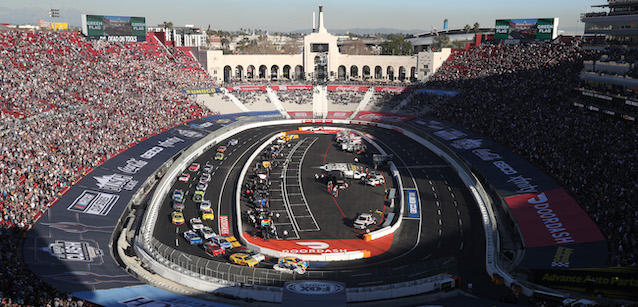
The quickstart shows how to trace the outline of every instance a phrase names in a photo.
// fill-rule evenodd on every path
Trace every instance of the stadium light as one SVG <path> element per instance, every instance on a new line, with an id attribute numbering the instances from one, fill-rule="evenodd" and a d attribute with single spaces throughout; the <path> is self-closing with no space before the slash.
<path id="1" fill-rule="evenodd" d="M 49 13 L 49 17 L 53 18 L 57 18 L 60 17 L 59 9 L 50 9 Z"/>

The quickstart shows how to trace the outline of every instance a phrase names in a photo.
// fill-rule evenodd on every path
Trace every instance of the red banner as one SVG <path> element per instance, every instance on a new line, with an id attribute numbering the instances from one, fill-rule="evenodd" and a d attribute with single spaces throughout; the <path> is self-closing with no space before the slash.
<path id="1" fill-rule="evenodd" d="M 328 114 L 328 118 L 331 119 L 347 119 L 351 114 L 352 116 L 353 112 L 345 111 L 329 111 Z"/>
<path id="2" fill-rule="evenodd" d="M 380 92 L 397 93 L 401 93 L 407 90 L 409 88 L 403 87 L 399 87 L 381 86 L 376 86 L 375 89 L 376 92 Z"/>
<path id="3" fill-rule="evenodd" d="M 564 189 L 560 188 L 542 192 L 525 194 L 504 198 L 515 217 L 523 236 L 526 248 L 592 242 L 606 240 L 599 229 L 588 215 Z"/>
<path id="4" fill-rule="evenodd" d="M 415 118 L 415 116 L 403 114 L 392 113 L 384 112 L 380 112 L 360 111 L 354 119 L 355 120 L 363 121 L 382 122 L 394 123 L 399 122 L 404 122 L 409 120 Z"/>
<path id="5" fill-rule="evenodd" d="M 219 218 L 220 223 L 219 228 L 220 234 L 223 235 L 229 235 L 230 233 L 229 219 L 227 215 L 220 215 Z"/>
<path id="6" fill-rule="evenodd" d="M 248 242 L 285 253 L 315 255 L 352 252 L 360 251 L 365 253 L 366 257 L 370 257 L 382 254 L 388 251 L 392 245 L 393 235 L 389 235 L 372 241 L 367 242 L 361 239 L 341 239 L 293 240 L 265 240 L 258 237 L 254 237 L 247 233 L 244 233 L 244 237 Z"/>
<path id="7" fill-rule="evenodd" d="M 346 85 L 328 85 L 327 88 L 328 91 L 367 91 L 370 87 L 371 86 L 366 86 Z"/>
<path id="8" fill-rule="evenodd" d="M 312 90 L 314 86 L 310 85 L 282 85 L 280 86 L 271 86 L 272 90 L 277 91 L 284 91 L 289 90 L 287 91 L 304 90 Z"/>
<path id="9" fill-rule="evenodd" d="M 227 87 L 228 90 L 232 92 L 235 91 L 248 91 L 246 92 L 253 91 L 266 91 L 266 87 L 264 86 L 236 86 L 234 87 Z"/>
<path id="10" fill-rule="evenodd" d="M 287 113 L 293 118 L 296 119 L 311 119 L 313 116 L 313 111 L 291 111 Z"/>

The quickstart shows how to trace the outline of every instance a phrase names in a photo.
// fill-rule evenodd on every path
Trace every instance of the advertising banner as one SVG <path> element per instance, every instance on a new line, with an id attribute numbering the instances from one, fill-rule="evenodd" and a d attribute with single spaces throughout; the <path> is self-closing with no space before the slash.
<path id="1" fill-rule="evenodd" d="M 534 270 L 534 282 L 548 287 L 565 289 L 591 293 L 600 293 L 607 297 L 612 297 L 635 301 L 638 297 L 638 270 L 634 267 L 608 267 L 606 268 L 591 268 L 560 270 Z"/>
<path id="2" fill-rule="evenodd" d="M 401 93 L 405 91 L 409 91 L 411 90 L 410 88 L 402 87 L 381 86 L 380 86 L 376 86 L 375 89 L 376 92 L 396 93 Z"/>
<path id="3" fill-rule="evenodd" d="M 327 118 L 330 119 L 346 119 L 350 117 L 354 112 L 346 111 L 328 111 L 328 115 Z"/>
<path id="4" fill-rule="evenodd" d="M 405 189 L 407 203 L 408 205 L 408 213 L 409 217 L 418 218 L 420 217 L 419 211 L 419 207 L 418 194 L 416 190 L 417 189 Z"/>
<path id="5" fill-rule="evenodd" d="M 520 41 L 547 40 L 554 39 L 557 34 L 558 18 L 530 18 L 526 19 L 508 19 L 496 20 L 495 29 L 495 40 L 516 40 Z"/>
<path id="6" fill-rule="evenodd" d="M 415 118 L 415 116 L 403 114 L 383 112 L 360 111 L 354 119 L 355 120 L 377 122 L 384 122 L 391 123 L 404 122 Z"/>
<path id="7" fill-rule="evenodd" d="M 227 87 L 228 90 L 232 92 L 237 91 L 244 91 L 248 92 L 257 91 L 266 91 L 266 87 L 264 86 L 236 86 L 234 87 Z"/>
<path id="8" fill-rule="evenodd" d="M 86 36 L 90 39 L 95 39 L 122 42 L 142 42 L 146 41 L 146 28 L 145 17 L 116 16 L 90 15 L 82 14 L 82 34 Z"/>
<path id="9" fill-rule="evenodd" d="M 313 111 L 291 111 L 287 113 L 293 118 L 296 119 L 312 119 L 313 117 Z"/>
<path id="10" fill-rule="evenodd" d="M 370 86 L 366 86 L 346 85 L 328 85 L 327 88 L 328 91 L 365 91 L 369 90 Z"/>
<path id="11" fill-rule="evenodd" d="M 310 85 L 273 85 L 275 86 L 271 86 L 271 89 L 275 91 L 286 91 L 305 90 L 312 90 L 314 86 Z"/>
<path id="12" fill-rule="evenodd" d="M 199 88 L 183 89 L 182 91 L 189 95 L 205 94 L 218 93 L 222 93 L 221 89 L 217 87 L 213 87 L 209 88 Z"/>
<path id="13" fill-rule="evenodd" d="M 595 223 L 591 220 L 589 216 L 563 188 L 540 192 L 524 194 L 505 198 L 507 204 L 513 213 L 520 228 L 527 248 L 544 246 L 604 241 L 605 239 Z"/>

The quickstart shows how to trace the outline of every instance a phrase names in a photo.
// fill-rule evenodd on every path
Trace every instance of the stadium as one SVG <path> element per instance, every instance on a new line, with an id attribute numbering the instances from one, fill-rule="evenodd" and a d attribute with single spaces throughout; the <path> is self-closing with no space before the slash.
<path id="1" fill-rule="evenodd" d="M 0 29 L 2 126 L 0 296 L 3 306 L 326 306 L 366 305 L 511 306 L 635 305 L 638 275 L 636 264 L 638 224 L 636 118 L 635 33 L 630 27 L 638 1 L 611 1 L 598 7 L 602 12 L 582 14 L 586 34 L 582 37 L 558 36 L 556 18 L 496 20 L 494 35 L 478 35 L 463 48 L 424 51 L 407 56 L 342 54 L 342 43 L 324 27 L 323 6 L 313 16 L 313 32 L 300 38 L 301 54 L 258 55 L 231 54 L 180 45 L 163 32 L 145 31 L 145 17 L 82 15 L 82 32 Z"/>

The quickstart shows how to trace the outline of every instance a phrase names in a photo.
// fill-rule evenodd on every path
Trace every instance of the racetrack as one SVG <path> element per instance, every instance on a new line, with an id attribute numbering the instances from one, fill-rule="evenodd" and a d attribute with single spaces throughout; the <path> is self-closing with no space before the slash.
<path id="1" fill-rule="evenodd" d="M 381 128 L 356 126 L 357 130 L 366 133 L 387 152 L 394 154 L 394 161 L 399 170 L 404 189 L 416 189 L 419 201 L 418 217 L 409 217 L 406 209 L 402 226 L 394 234 L 390 251 L 377 256 L 345 262 L 314 263 L 306 274 L 294 279 L 325 279 L 345 282 L 347 286 L 363 286 L 419 279 L 442 272 L 457 274 L 466 279 L 472 279 L 478 274 L 485 275 L 484 264 L 484 242 L 482 226 L 475 203 L 453 168 L 431 151 L 398 132 Z M 274 134 L 286 130 L 296 130 L 299 125 L 265 127 L 242 132 L 233 137 L 239 140 L 237 146 L 228 146 L 226 158 L 221 161 L 213 160 L 217 145 L 195 161 L 204 166 L 208 161 L 215 166 L 213 175 L 204 198 L 212 201 L 216 220 L 203 222 L 219 232 L 219 215 L 228 215 L 232 234 L 239 238 L 235 211 L 235 191 L 240 170 L 257 147 Z M 177 226 L 170 223 L 171 202 L 168 197 L 161 207 L 154 234 L 162 244 L 180 251 L 183 257 L 197 256 L 209 260 L 202 264 L 217 276 L 221 273 L 246 275 L 252 283 L 279 285 L 293 277 L 270 269 L 272 262 L 267 260 L 257 270 L 228 264 L 227 257 L 214 259 L 197 246 L 190 246 L 181 236 L 189 225 Z M 322 138 L 304 161 L 301 176 L 309 202 L 309 207 L 315 214 L 322 229 L 331 229 L 325 232 L 319 231 L 304 234 L 315 240 L 346 235 L 356 236 L 344 223 L 343 215 L 350 219 L 361 207 L 342 209 L 343 214 L 335 209 L 335 203 L 311 200 L 324 196 L 314 181 L 314 166 L 323 161 L 351 159 L 352 156 L 339 156 L 345 153 L 330 148 L 326 140 Z M 186 220 L 198 215 L 198 209 L 191 199 L 199 174 L 192 173 L 190 183 L 176 182 L 171 190 L 180 189 L 187 191 L 185 213 Z M 382 187 L 362 187 L 369 191 L 384 192 Z M 342 193 L 338 203 L 349 203 Z M 219 143 L 225 145 L 225 141 Z"/>

